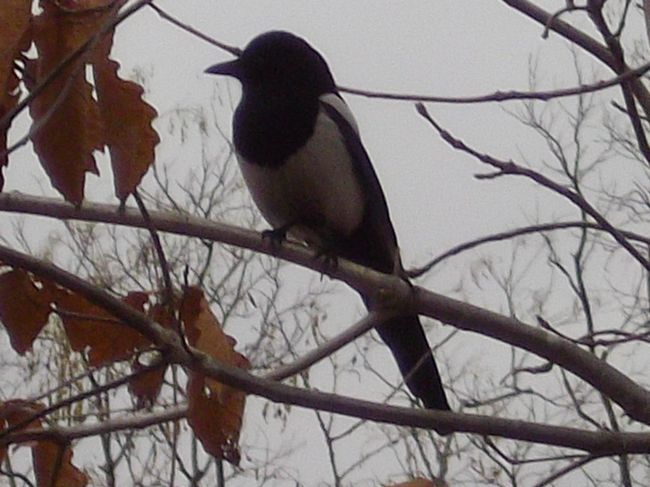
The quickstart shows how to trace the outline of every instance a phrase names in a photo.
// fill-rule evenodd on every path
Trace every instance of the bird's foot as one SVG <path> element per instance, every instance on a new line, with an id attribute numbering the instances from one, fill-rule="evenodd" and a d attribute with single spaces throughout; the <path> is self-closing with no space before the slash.
<path id="1" fill-rule="evenodd" d="M 273 229 L 265 230 L 261 232 L 263 240 L 268 240 L 273 254 L 277 254 L 281 248 L 282 244 L 286 239 L 287 234 L 291 226 L 292 225 L 286 225 Z"/>
<path id="2" fill-rule="evenodd" d="M 321 260 L 322 264 L 322 274 L 328 274 L 338 269 L 338 257 L 331 246 L 320 246 L 316 251 L 314 258 L 314 260 Z"/>

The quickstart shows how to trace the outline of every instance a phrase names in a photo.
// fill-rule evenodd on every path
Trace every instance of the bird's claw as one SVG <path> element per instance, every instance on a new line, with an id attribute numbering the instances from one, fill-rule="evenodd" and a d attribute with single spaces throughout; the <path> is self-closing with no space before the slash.
<path id="1" fill-rule="evenodd" d="M 322 260 L 322 272 L 326 274 L 336 270 L 338 267 L 338 256 L 333 252 L 331 248 L 322 247 L 317 250 L 313 260 Z"/>
<path id="2" fill-rule="evenodd" d="M 288 231 L 288 227 L 284 226 L 276 229 L 265 230 L 261 232 L 263 240 L 268 240 L 273 254 L 277 254 L 281 248 L 282 244 L 286 239 L 286 236 Z"/>
<path id="3" fill-rule="evenodd" d="M 323 255 L 322 259 L 323 273 L 329 273 L 338 270 L 338 257 L 335 255 L 329 254 L 331 255 Z"/>

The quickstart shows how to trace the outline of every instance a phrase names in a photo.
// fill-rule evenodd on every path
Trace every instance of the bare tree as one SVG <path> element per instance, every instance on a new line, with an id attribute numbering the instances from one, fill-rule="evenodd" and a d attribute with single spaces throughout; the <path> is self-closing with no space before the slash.
<path id="1" fill-rule="evenodd" d="M 0 449 L 1 474 L 9 485 L 221 485 L 310 484 L 303 455 L 309 442 L 319 441 L 321 480 L 336 485 L 395 482 L 419 478 L 450 485 L 544 486 L 571 481 L 596 485 L 644 485 L 648 470 L 650 398 L 644 374 L 650 288 L 647 225 L 650 197 L 647 184 L 650 153 L 646 134 L 650 105 L 645 73 L 649 70 L 642 7 L 627 0 L 558 2 L 553 12 L 527 0 L 503 0 L 514 13 L 523 14 L 543 35 L 563 38 L 574 59 L 572 86 L 544 88 L 537 75 L 554 67 L 553 59 L 530 64 L 530 90 L 448 97 L 367 91 L 361 88 L 340 88 L 351 95 L 411 102 L 432 133 L 477 162 L 484 184 L 528 185 L 532 197 L 561 209 L 526 215 L 531 223 L 460 244 L 409 272 L 426 284 L 451 267 L 464 270 L 452 297 L 341 260 L 325 273 L 386 303 L 337 335 L 327 326 L 331 305 L 342 298 L 328 282 L 280 264 L 286 260 L 321 274 L 323 268 L 313 250 L 295 241 L 272 247 L 255 231 L 263 227 L 243 188 L 220 119 L 233 108 L 228 92 L 215 91 L 210 108 L 186 107 L 158 117 L 166 145 L 192 148 L 193 164 L 179 164 L 173 151 L 162 151 L 146 179 L 159 138 L 150 127 L 156 111 L 142 100 L 139 84 L 120 79 L 109 55 L 114 27 L 147 6 L 156 10 L 162 20 L 237 56 L 239 49 L 207 37 L 149 0 L 104 2 L 72 8 L 45 0 L 34 17 L 28 1 L 6 7 L 12 26 L 5 35 L 8 66 L 2 77 L 0 124 L 4 132 L 22 111 L 31 110 L 33 127 L 0 153 L 1 167 L 16 149 L 31 141 L 54 186 L 68 202 L 34 195 L 0 194 L 0 210 L 60 220 L 43 253 L 35 251 L 32 237 L 18 228 L 0 244 L 0 315 L 11 343 L 4 341 L 0 445 L 30 445 L 33 459 Z M 400 306 L 432 319 L 427 322 L 453 400 L 454 412 L 423 411 L 377 357 L 376 339 L 368 332 Z M 535 139 L 517 154 L 491 154 L 449 131 L 435 114 L 436 103 L 452 103 L 471 111 L 473 104 L 500 103 Z M 93 151 L 108 146 L 119 206 L 95 203 L 84 192 L 84 175 L 96 169 Z M 105 342 L 138 332 L 122 356 L 105 350 Z M 361 381 L 377 391 L 374 401 L 358 399 L 354 392 Z M 52 29 L 67 41 L 65 51 L 53 53 Z M 238 338 L 237 353 L 229 337 L 212 335 L 217 327 Z M 482 354 L 457 354 L 470 340 Z M 92 321 L 95 331 L 89 338 L 76 325 Z M 73 170 L 60 168 L 72 156 L 84 164 Z M 456 432 L 444 437 L 433 432 L 439 427 Z M 37 52 L 34 60 L 24 56 L 31 44 Z M 133 141 L 124 128 L 142 136 Z"/>

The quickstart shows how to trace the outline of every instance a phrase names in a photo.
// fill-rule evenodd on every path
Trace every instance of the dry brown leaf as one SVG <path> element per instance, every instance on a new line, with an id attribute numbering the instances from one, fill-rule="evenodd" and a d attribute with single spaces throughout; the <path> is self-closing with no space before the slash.
<path id="1" fill-rule="evenodd" d="M 160 392 L 167 367 L 162 365 L 160 367 L 130 380 L 128 387 L 130 392 L 136 397 L 136 404 L 139 409 L 154 404 Z M 166 328 L 173 328 L 174 324 L 174 318 L 170 315 L 167 307 L 160 304 L 155 304 L 150 309 L 147 314 L 151 319 Z M 144 367 L 139 360 L 135 360 L 132 366 L 134 372 L 140 370 Z"/>
<path id="2" fill-rule="evenodd" d="M 5 429 L 31 419 L 36 414 L 43 410 L 43 405 L 24 400 L 15 399 L 2 402 L 0 402 L 0 433 Z M 23 428 L 38 428 L 42 425 L 39 420 L 28 422 Z M 6 454 L 6 447 L 0 450 L 0 464 Z"/>
<path id="3" fill-rule="evenodd" d="M 98 173 L 93 151 L 102 149 L 105 144 L 99 108 L 92 95 L 92 87 L 86 79 L 82 64 L 85 60 L 81 59 L 63 70 L 30 105 L 30 111 L 36 130 L 32 137 L 35 150 L 54 187 L 71 203 L 80 204 L 83 199 L 86 172 Z M 64 12 L 50 2 L 44 2 L 42 13 L 34 19 L 34 40 L 38 54 L 36 61 L 30 65 L 29 74 L 35 80 L 27 85 L 31 87 L 41 81 L 60 65 L 61 61 L 86 41 L 96 28 L 105 13 L 99 14 L 72 15 Z"/>
<path id="4" fill-rule="evenodd" d="M 7 451 L 7 447 L 1 446 L 0 447 L 0 465 L 4 464 L 4 462 L 6 455 Z M 7 424 L 5 420 L 0 416 L 0 432 L 2 432 L 7 426 Z M 0 403 L 0 411 L 2 408 L 2 403 Z"/>
<path id="5" fill-rule="evenodd" d="M 237 392 L 229 393 L 222 389 L 220 395 L 214 392 L 214 383 L 210 387 L 201 374 L 191 373 L 187 387 L 188 399 L 188 422 L 207 453 L 236 465 L 240 463 L 239 440 L 245 395 Z"/>
<path id="6" fill-rule="evenodd" d="M 95 44 L 92 50 L 86 53 L 65 69 L 60 69 L 60 63 L 95 34 L 125 0 L 61 0 L 57 2 L 44 2 L 42 13 L 34 19 L 34 40 L 38 54 L 36 59 L 27 63 L 26 85 L 31 89 L 53 72 L 62 71 L 29 106 L 34 123 L 32 138 L 35 150 L 54 187 L 71 203 L 80 204 L 83 199 L 86 172 L 99 173 L 93 152 L 108 147 L 113 170 L 116 195 L 123 201 L 133 192 L 154 160 L 154 150 L 159 141 L 158 134 L 152 129 L 152 121 L 157 115 L 156 110 L 142 99 L 143 89 L 135 83 L 121 79 L 117 76 L 119 64 L 109 58 L 114 33 L 109 33 Z M 92 66 L 94 87 L 86 78 L 86 66 Z"/>
<path id="7" fill-rule="evenodd" d="M 36 428 L 42 427 L 40 419 L 32 420 L 33 417 L 43 411 L 44 407 L 42 404 L 36 402 L 18 399 L 14 399 L 3 402 L 0 402 L 0 418 L 3 428 L 12 427 L 29 420 L 21 429 Z"/>
<path id="8" fill-rule="evenodd" d="M 0 30 L 0 62 L 0 108 L 6 107 L 5 102 L 6 98 L 18 98 L 10 93 L 17 87 L 18 80 L 14 73 L 13 66 L 14 61 L 25 46 L 25 35 L 30 25 L 31 9 L 32 0 L 4 0 L 0 5 L 0 25 L 3 27 Z"/>
<path id="9" fill-rule="evenodd" d="M 37 486 L 76 487 L 84 487 L 88 482 L 88 477 L 72 464 L 72 451 L 68 445 L 62 445 L 49 441 L 38 441 L 31 444 L 33 460 Z M 43 404 L 22 400 L 13 400 L 0 404 L 0 427 L 11 427 L 29 420 L 44 409 Z M 42 422 L 38 418 L 20 429 L 42 429 Z M 55 484 L 51 481 L 55 472 L 57 476 Z"/>
<path id="10" fill-rule="evenodd" d="M 206 451 L 215 457 L 224 459 L 236 465 L 240 462 L 240 456 L 238 444 L 245 402 L 245 393 L 220 383 L 195 372 L 190 372 L 188 387 L 188 422 Z M 245 369 L 251 368 L 246 358 L 234 350 L 235 340 L 223 333 L 219 323 L 210 310 L 207 302 L 201 290 L 197 288 L 187 288 L 181 306 L 181 315 L 189 342 L 194 346 L 218 360 L 227 364 Z"/>
<path id="11" fill-rule="evenodd" d="M 61 292 L 56 299 L 57 310 L 60 314 L 65 328 L 68 339 L 73 350 L 82 351 L 89 347 L 89 363 L 93 366 L 99 366 L 129 358 L 135 351 L 143 349 L 149 344 L 148 340 L 136 331 L 122 323 L 105 310 L 91 303 L 81 296 L 68 292 Z M 128 294 L 122 301 L 142 312 L 148 300 L 148 294 L 140 292 L 134 292 Z"/>
<path id="12" fill-rule="evenodd" d="M 48 321 L 53 297 L 50 287 L 41 285 L 37 287 L 27 272 L 19 269 L 14 269 L 0 275 L 0 318 L 9 336 L 10 342 L 14 350 L 22 355 L 31 347 L 34 340 Z"/>
<path id="13" fill-rule="evenodd" d="M 0 62 L 0 107 L 3 106 L 4 97 L 9 96 L 11 92 L 18 82 L 13 71 L 13 62 L 21 51 L 25 43 L 24 38 L 25 34 L 29 27 L 31 14 L 31 0 L 4 0 L 0 5 L 0 25 L 2 25 L 2 29 L 0 29 Z"/>
<path id="14" fill-rule="evenodd" d="M 62 320 L 70 344 L 74 351 L 82 351 L 89 347 L 89 361 L 91 365 L 97 366 L 129 358 L 135 351 L 143 349 L 150 344 L 148 340 L 137 332 L 122 323 L 102 308 L 95 306 L 84 298 L 60 287 L 50 281 L 39 278 L 19 269 L 14 269 L 0 275 L 0 318 L 6 329 L 13 348 L 22 355 L 30 348 L 34 340 L 47 322 L 50 314 L 55 307 Z M 141 292 L 132 292 L 122 299 L 125 303 L 142 312 L 149 299 L 148 294 Z"/>
<path id="15" fill-rule="evenodd" d="M 18 100 L 18 96 L 15 92 L 18 86 L 19 81 L 13 70 L 13 63 L 20 53 L 29 46 L 29 29 L 31 14 L 31 0 L 3 0 L 0 4 L 0 52 L 0 118 L 14 108 Z M 6 138 L 9 127 L 0 128 L 0 191 L 3 186 L 2 167 L 7 165 L 8 161 L 5 152 L 7 148 Z"/>
<path id="16" fill-rule="evenodd" d="M 46 441 L 40 441 L 31 447 L 34 465 L 34 470 L 37 482 L 37 486 L 74 487 L 83 487 L 87 485 L 89 480 L 86 475 L 72 464 L 72 458 L 73 454 L 72 449 L 68 446 Z M 56 474 L 56 481 L 53 485 L 52 478 Z"/>
<path id="17" fill-rule="evenodd" d="M 159 142 L 159 137 L 152 127 L 152 122 L 157 116 L 156 110 L 142 99 L 144 89 L 134 82 L 123 80 L 118 77 L 119 64 L 108 58 L 112 39 L 108 37 L 102 44 L 94 63 L 95 84 L 101 113 L 105 130 L 105 138 L 109 149 L 114 178 L 115 194 L 123 202 L 135 189 L 148 169 L 154 163 L 155 147 Z"/>
<path id="18" fill-rule="evenodd" d="M 128 386 L 129 392 L 136 397 L 136 407 L 140 409 L 154 404 L 160 392 L 167 367 L 162 365 L 159 367 L 144 373 L 130 380 Z M 146 367 L 138 361 L 135 361 L 132 366 L 132 370 L 136 373 Z"/>

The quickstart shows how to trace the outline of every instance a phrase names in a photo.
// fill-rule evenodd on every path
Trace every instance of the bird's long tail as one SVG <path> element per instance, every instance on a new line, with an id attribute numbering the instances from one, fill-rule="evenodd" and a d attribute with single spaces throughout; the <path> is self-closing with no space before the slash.
<path id="1" fill-rule="evenodd" d="M 408 387 L 415 396 L 429 409 L 450 410 L 438 369 L 436 365 L 427 339 L 417 314 L 407 314 L 394 317 L 381 324 L 376 328 L 382 339 L 391 350 Z M 376 183 L 374 204 L 368 204 L 365 216 L 361 224 L 353 234 L 331 245 L 338 255 L 382 273 L 402 275 L 396 236 L 392 227 L 384 197 L 374 174 L 370 178 Z M 371 296 L 366 295 L 363 291 L 357 289 L 369 310 L 373 305 Z"/>
<path id="2" fill-rule="evenodd" d="M 419 318 L 417 315 L 407 315 L 405 316 L 397 316 L 378 326 L 377 330 L 383 340 L 391 350 L 399 368 L 411 392 L 422 401 L 427 408 L 442 410 L 451 410 L 442 385 L 441 378 Z"/>

